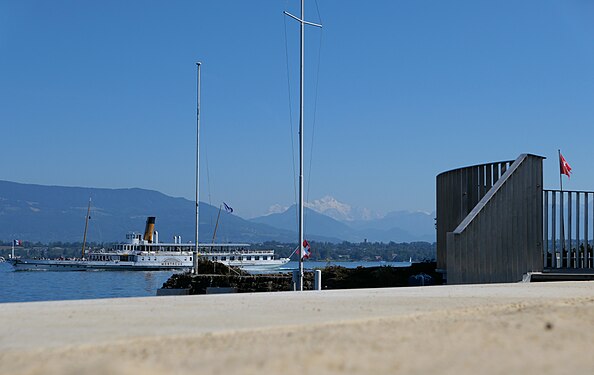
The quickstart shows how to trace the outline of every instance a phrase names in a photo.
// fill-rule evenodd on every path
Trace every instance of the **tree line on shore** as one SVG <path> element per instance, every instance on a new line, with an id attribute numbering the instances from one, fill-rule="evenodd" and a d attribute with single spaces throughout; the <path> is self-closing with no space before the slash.
<path id="1" fill-rule="evenodd" d="M 396 243 L 392 242 L 385 243 L 379 242 L 366 242 L 354 243 L 345 241 L 340 243 L 310 241 L 311 249 L 310 261 L 408 261 L 411 257 L 413 261 L 430 261 L 436 259 L 436 244 L 427 242 Z M 52 242 L 48 244 L 24 241 L 22 246 L 15 247 L 15 255 L 19 256 L 51 258 L 66 257 L 66 258 L 81 257 L 82 242 Z M 292 255 L 291 259 L 298 260 L 297 256 L 293 254 L 296 248 L 296 244 L 271 241 L 252 245 L 255 248 L 274 249 L 278 257 L 288 257 Z M 0 256 L 7 258 L 11 251 L 11 241 L 0 242 Z M 110 249 L 114 243 L 98 243 L 92 242 L 87 244 L 86 249 Z"/>
<path id="2" fill-rule="evenodd" d="M 436 259 L 436 243 L 422 242 L 401 243 L 391 242 L 386 243 L 380 242 L 364 242 L 356 243 L 344 241 L 340 243 L 322 242 L 309 241 L 311 246 L 311 251 L 310 260 L 319 261 L 324 261 L 328 260 L 337 261 L 407 261 L 412 258 L 413 261 L 431 261 Z M 260 245 L 264 248 L 272 248 L 279 257 L 286 257 L 292 254 L 296 248 L 296 244 L 290 244 L 274 242 L 265 242 Z M 292 259 L 298 259 L 294 255 Z"/>

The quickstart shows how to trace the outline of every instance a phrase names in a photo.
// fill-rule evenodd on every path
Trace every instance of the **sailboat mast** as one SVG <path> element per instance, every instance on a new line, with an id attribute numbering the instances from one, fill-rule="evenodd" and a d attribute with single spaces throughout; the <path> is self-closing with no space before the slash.
<path id="1" fill-rule="evenodd" d="M 300 250 L 299 253 L 299 281 L 298 290 L 303 291 L 303 280 L 304 276 L 303 261 L 304 221 L 303 215 L 304 211 L 303 207 L 304 201 L 303 161 L 304 125 L 304 27 L 304 23 L 300 21 L 300 109 L 299 132 L 300 165 L 299 170 L 299 241 L 298 246 Z M 304 0 L 301 0 L 301 15 L 300 19 L 304 21 Z"/>
<path id="2" fill-rule="evenodd" d="M 322 27 L 322 25 L 309 22 L 304 20 L 304 0 L 301 0 L 301 14 L 299 18 L 285 11 L 284 14 L 296 20 L 300 23 L 300 109 L 299 132 L 300 165 L 299 170 L 299 203 L 298 207 L 299 215 L 299 242 L 298 246 L 299 252 L 299 281 L 296 290 L 303 291 L 303 278 L 304 274 L 303 265 L 303 257 L 304 227 L 303 223 L 304 219 L 304 192 L 303 169 L 304 119 L 304 33 L 305 24 L 318 27 Z"/>
<path id="3" fill-rule="evenodd" d="M 85 247 L 87 235 L 88 225 L 90 214 L 91 198 L 89 198 L 88 208 L 85 221 L 85 227 L 83 239 L 82 250 L 82 259 L 86 258 L 85 257 Z"/>
<path id="4" fill-rule="evenodd" d="M 199 165 L 200 155 L 199 151 L 200 149 L 200 106 L 200 72 L 201 62 L 197 62 L 197 127 L 196 132 L 197 136 L 196 141 L 196 167 L 195 178 L 196 178 L 195 187 L 195 245 L 193 253 L 193 273 L 198 275 L 198 262 L 199 240 L 199 175 L 200 177 L 199 169 L 200 163 Z"/>

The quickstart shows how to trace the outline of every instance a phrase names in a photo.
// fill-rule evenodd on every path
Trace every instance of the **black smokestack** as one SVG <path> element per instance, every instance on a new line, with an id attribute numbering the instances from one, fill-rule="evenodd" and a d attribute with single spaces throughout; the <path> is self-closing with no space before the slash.
<path id="1" fill-rule="evenodd" d="M 155 217 L 150 217 L 150 215 L 147 219 L 145 229 L 143 240 L 148 241 L 150 243 L 154 242 L 153 241 L 153 235 L 155 224 Z"/>

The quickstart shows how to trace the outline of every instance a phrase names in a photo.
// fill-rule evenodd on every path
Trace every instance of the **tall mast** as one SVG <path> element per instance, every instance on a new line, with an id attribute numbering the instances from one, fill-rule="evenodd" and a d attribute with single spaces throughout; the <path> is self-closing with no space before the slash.
<path id="1" fill-rule="evenodd" d="M 296 288 L 300 291 L 303 291 L 303 280 L 304 276 L 303 263 L 303 257 L 304 227 L 303 222 L 304 192 L 303 169 L 304 119 L 304 36 L 304 27 L 306 24 L 311 26 L 322 27 L 322 25 L 309 22 L 304 20 L 304 0 L 301 0 L 301 16 L 299 18 L 285 11 L 284 13 L 300 23 L 300 108 L 299 131 L 299 147 L 300 151 L 299 184 L 299 240 L 298 246 L 299 250 L 299 282 Z"/>
<path id="2" fill-rule="evenodd" d="M 85 247 L 87 235 L 88 225 L 90 214 L 91 198 L 89 198 L 88 208 L 85 221 L 85 227 L 83 239 L 82 250 L 82 259 L 86 258 L 85 257 Z"/>
<path id="3" fill-rule="evenodd" d="M 196 169 L 195 176 L 196 180 L 195 185 L 195 212 L 196 216 L 195 221 L 195 245 L 193 253 L 193 273 L 198 275 L 198 262 L 199 240 L 199 172 L 200 142 L 200 72 L 201 62 L 197 62 L 197 125 L 196 132 L 197 136 L 196 141 Z"/>

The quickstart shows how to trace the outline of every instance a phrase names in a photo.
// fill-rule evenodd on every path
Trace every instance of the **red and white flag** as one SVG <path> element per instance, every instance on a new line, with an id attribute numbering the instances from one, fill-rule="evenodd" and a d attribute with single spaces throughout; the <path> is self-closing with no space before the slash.
<path id="1" fill-rule="evenodd" d="M 559 152 L 560 172 L 560 174 L 564 174 L 570 178 L 571 171 L 572 169 L 570 165 L 567 162 L 561 153 Z"/>
<path id="2" fill-rule="evenodd" d="M 304 259 L 308 259 L 310 256 L 311 252 L 310 245 L 307 240 L 304 239 L 301 254 L 301 258 Z"/>

